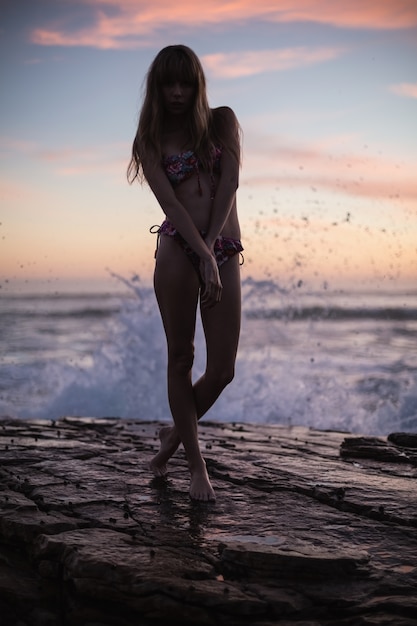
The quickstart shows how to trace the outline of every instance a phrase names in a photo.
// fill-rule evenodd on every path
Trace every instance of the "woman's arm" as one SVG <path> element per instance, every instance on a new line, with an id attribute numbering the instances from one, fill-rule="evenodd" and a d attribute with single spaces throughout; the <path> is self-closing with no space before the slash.
<path id="1" fill-rule="evenodd" d="M 144 175 L 150 187 L 162 209 L 169 220 L 200 258 L 206 258 L 212 255 L 207 245 L 195 225 L 189 214 L 182 204 L 177 198 L 169 181 L 162 167 L 158 164 L 143 164 Z"/>
<path id="2" fill-rule="evenodd" d="M 223 149 L 221 159 L 221 167 L 220 176 L 211 212 L 209 228 L 206 238 L 207 245 L 211 248 L 223 229 L 229 216 L 235 201 L 235 197 L 239 182 L 239 171 L 240 163 L 237 157 L 240 153 L 239 130 L 239 124 L 233 111 L 227 107 L 223 107 L 215 111 L 220 137 L 223 137 Z M 233 152 L 230 147 L 234 148 Z"/>
<path id="3" fill-rule="evenodd" d="M 221 300 L 222 286 L 218 268 L 214 254 L 200 234 L 189 214 L 177 198 L 160 164 L 142 164 L 145 177 L 156 198 L 167 217 L 200 258 L 200 270 L 201 278 L 204 284 L 204 290 L 201 297 L 202 306 L 212 306 Z"/>

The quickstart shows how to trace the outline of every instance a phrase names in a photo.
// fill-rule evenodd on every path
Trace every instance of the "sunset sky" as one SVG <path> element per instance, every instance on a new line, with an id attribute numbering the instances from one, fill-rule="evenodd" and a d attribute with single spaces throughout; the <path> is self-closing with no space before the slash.
<path id="1" fill-rule="evenodd" d="M 97 286 L 113 272 L 128 278 L 137 274 L 145 284 L 151 280 L 155 239 L 148 229 L 163 220 L 162 212 L 147 187 L 128 186 L 125 174 L 140 107 L 143 79 L 152 60 L 161 47 L 181 42 L 196 50 L 206 71 L 211 106 L 230 105 L 236 113 L 244 131 L 244 155 L 238 199 L 245 253 L 244 277 L 271 278 L 283 285 L 302 283 L 309 287 L 342 286 L 350 282 L 362 288 L 417 286 L 417 2 L 413 0 L 204 0 L 5 0 L 0 11 L 1 88 L 0 93 L 0 284 L 4 292 L 18 286 L 64 289 L 70 279 L 75 286 L 92 279 Z"/>

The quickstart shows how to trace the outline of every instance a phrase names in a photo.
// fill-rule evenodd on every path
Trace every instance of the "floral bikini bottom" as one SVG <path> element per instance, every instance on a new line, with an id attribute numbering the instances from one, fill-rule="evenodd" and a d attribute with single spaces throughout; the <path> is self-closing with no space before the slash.
<path id="1" fill-rule="evenodd" d="M 157 247 L 156 246 L 155 257 L 158 249 L 160 235 L 173 237 L 179 244 L 192 263 L 199 275 L 200 258 L 176 229 L 170 221 L 166 220 L 159 226 L 155 226 L 151 227 L 150 232 L 158 234 Z M 214 243 L 214 253 L 218 267 L 224 264 L 230 258 L 237 254 L 241 255 L 241 266 L 243 263 L 243 254 L 242 256 L 243 247 L 240 240 L 228 237 L 219 236 Z M 201 233 L 203 237 L 205 233 Z"/>

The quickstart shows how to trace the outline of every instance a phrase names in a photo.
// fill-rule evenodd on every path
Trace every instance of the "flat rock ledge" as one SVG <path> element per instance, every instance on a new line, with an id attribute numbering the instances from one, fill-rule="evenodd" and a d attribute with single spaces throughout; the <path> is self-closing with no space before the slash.
<path id="1" fill-rule="evenodd" d="M 108 418 L 104 419 L 66 417 L 56 421 L 0 419 L 0 626 L 82 626 L 257 625 L 342 626 L 380 625 L 409 626 L 417 624 L 417 435 L 396 433 L 386 438 L 358 437 L 344 433 L 320 431 L 308 428 L 263 425 L 202 423 L 201 442 L 217 496 L 216 504 L 193 503 L 188 496 L 188 474 L 182 450 L 174 456 L 167 479 L 152 478 L 147 465 L 158 447 L 159 423 Z"/>

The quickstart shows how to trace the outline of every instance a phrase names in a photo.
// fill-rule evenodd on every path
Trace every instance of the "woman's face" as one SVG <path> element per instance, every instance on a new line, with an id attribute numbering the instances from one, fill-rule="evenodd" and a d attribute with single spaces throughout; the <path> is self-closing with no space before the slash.
<path id="1" fill-rule="evenodd" d="M 162 84 L 162 93 L 164 104 L 166 111 L 172 115 L 181 115 L 187 113 L 193 103 L 196 89 L 192 83 L 176 80 L 176 81 Z"/>

